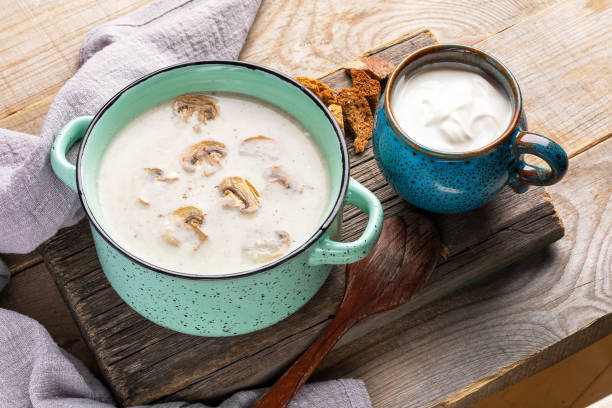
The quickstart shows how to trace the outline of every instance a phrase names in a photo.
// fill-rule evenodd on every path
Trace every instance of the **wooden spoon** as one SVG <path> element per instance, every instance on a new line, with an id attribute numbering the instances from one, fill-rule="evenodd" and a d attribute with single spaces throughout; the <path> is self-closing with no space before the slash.
<path id="1" fill-rule="evenodd" d="M 440 246 L 436 228 L 430 220 L 423 216 L 415 213 L 409 215 L 405 223 L 400 217 L 396 216 L 385 220 L 379 241 L 371 253 L 363 260 L 347 266 L 344 298 L 333 320 L 318 338 L 268 391 L 255 404 L 252 408 L 282 408 L 286 406 L 343 334 L 358 322 L 368 316 L 395 308 L 407 302 L 424 284 L 433 270 L 439 256 Z"/>

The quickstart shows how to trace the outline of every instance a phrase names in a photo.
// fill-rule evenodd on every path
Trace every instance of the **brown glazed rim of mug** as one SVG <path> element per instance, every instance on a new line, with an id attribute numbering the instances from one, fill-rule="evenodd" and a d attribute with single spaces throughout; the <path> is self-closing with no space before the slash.
<path id="1" fill-rule="evenodd" d="M 436 44 L 419 49 L 406 57 L 395 69 L 390 76 L 386 86 L 385 93 L 384 108 L 392 126 L 397 134 L 401 135 L 401 139 L 415 149 L 427 155 L 444 158 L 455 158 L 459 159 L 472 157 L 483 153 L 496 147 L 512 134 L 517 125 L 519 120 L 522 103 L 521 93 L 516 80 L 508 68 L 495 58 L 485 52 L 475 48 L 464 45 L 454 44 Z M 501 73 L 510 86 L 514 97 L 513 116 L 508 126 L 502 134 L 493 141 L 483 147 L 473 150 L 461 152 L 445 152 L 431 149 L 411 139 L 405 131 L 398 124 L 393 114 L 390 104 L 390 96 L 392 88 L 397 77 L 404 69 L 408 64 L 428 54 L 434 54 L 442 51 L 455 51 L 472 53 L 481 59 L 483 63 L 491 66 Z M 466 62 L 458 62 L 457 64 L 471 65 L 477 67 L 477 65 Z M 431 65 L 438 63 L 445 62 L 443 57 L 438 61 L 432 62 Z"/>

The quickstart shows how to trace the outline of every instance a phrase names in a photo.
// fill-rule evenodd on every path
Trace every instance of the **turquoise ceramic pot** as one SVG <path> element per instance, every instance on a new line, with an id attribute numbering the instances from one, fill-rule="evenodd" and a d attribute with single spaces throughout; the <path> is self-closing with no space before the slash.
<path id="1" fill-rule="evenodd" d="M 101 265 L 113 288 L 134 310 L 155 323 L 183 333 L 206 336 L 226 336 L 247 333 L 269 326 L 292 314 L 314 295 L 326 279 L 333 264 L 351 263 L 363 258 L 370 252 L 380 234 L 383 215 L 381 204 L 373 194 L 349 176 L 348 156 L 343 136 L 329 111 L 312 93 L 287 76 L 256 65 L 233 61 L 203 61 L 169 67 L 141 78 L 118 93 L 93 117 L 79 117 L 67 124 L 57 138 L 51 153 L 51 161 L 55 172 L 62 181 L 78 192 L 91 226 L 95 245 Z M 326 160 L 331 191 L 324 220 L 317 231 L 300 247 L 280 259 L 257 269 L 216 276 L 199 276 L 164 269 L 151 264 L 129 253 L 110 235 L 98 201 L 97 181 L 101 160 L 113 138 L 130 120 L 153 106 L 184 93 L 201 91 L 228 91 L 255 97 L 278 106 L 304 125 L 314 138 Z M 347 203 L 359 207 L 369 215 L 367 226 L 358 241 L 346 243 L 336 241 L 340 231 L 342 208 Z M 65 154 L 70 146 L 83 137 L 76 166 L 66 160 Z"/>

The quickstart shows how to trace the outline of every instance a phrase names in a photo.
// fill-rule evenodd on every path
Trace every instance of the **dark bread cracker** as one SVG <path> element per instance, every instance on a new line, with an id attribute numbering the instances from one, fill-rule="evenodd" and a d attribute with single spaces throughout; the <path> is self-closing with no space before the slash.
<path id="1" fill-rule="evenodd" d="M 371 78 L 364 70 L 350 69 L 349 72 L 353 83 L 353 87 L 358 89 L 366 98 L 370 107 L 372 114 L 374 114 L 376 110 L 381 93 L 381 87 L 379 81 Z"/>
<path id="2" fill-rule="evenodd" d="M 335 93 L 329 86 L 322 82 L 318 80 L 305 77 L 296 77 L 296 80 L 312 92 L 326 105 L 337 103 Z"/>
<path id="3" fill-rule="evenodd" d="M 344 123 L 343 110 L 341 105 L 337 104 L 329 104 L 328 108 L 332 114 L 339 125 L 342 132 L 344 135 Z"/>
<path id="4" fill-rule="evenodd" d="M 355 135 L 354 145 L 356 152 L 363 152 L 372 134 L 373 126 L 373 116 L 366 98 L 357 88 L 345 88 L 340 91 L 337 96 L 337 100 L 342 107 L 343 113 L 349 128 Z"/>

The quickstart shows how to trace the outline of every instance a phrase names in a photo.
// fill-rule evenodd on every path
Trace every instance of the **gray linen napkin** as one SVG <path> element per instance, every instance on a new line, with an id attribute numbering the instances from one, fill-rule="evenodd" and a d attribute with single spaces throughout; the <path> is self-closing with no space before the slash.
<path id="1" fill-rule="evenodd" d="M 259 6 L 259 0 L 161 0 L 153 3 L 145 8 L 95 28 L 87 35 L 80 53 L 80 68 L 58 93 L 44 122 L 40 137 L 7 130 L 0 129 L 0 253 L 28 253 L 54 234 L 58 229 L 76 223 L 83 215 L 76 194 L 54 176 L 49 161 L 49 152 L 54 139 L 63 125 L 76 116 L 95 113 L 112 95 L 140 76 L 168 65 L 198 59 L 234 59 L 238 56 Z M 30 318 L 11 311 L 0 309 L 0 407 L 68 408 L 72 407 L 103 408 L 114 406 L 110 393 L 78 360 L 57 346 L 43 326 Z M 289 407 L 367 408 L 371 406 L 364 384 L 357 380 L 339 380 L 305 386 Z M 254 390 L 237 393 L 222 404 L 222 408 L 241 408 L 251 405 L 263 391 Z M 203 404 L 168 403 L 156 405 L 157 408 L 205 408 Z M 0 261 L 0 288 L 9 276 L 5 265 Z"/>
<path id="2" fill-rule="evenodd" d="M 6 309 L 0 309 L 0 408 L 111 408 L 115 406 L 109 392 L 88 370 L 83 363 L 57 346 L 45 328 L 33 319 Z M 371 408 L 368 394 L 362 381 L 344 379 L 318 383 L 306 384 L 288 406 L 291 408 Z M 243 408 L 251 406 L 264 390 L 250 390 L 236 393 L 221 404 L 219 408 Z M 199 403 L 172 402 L 154 405 L 155 408 L 207 408 L 207 406 Z"/>

